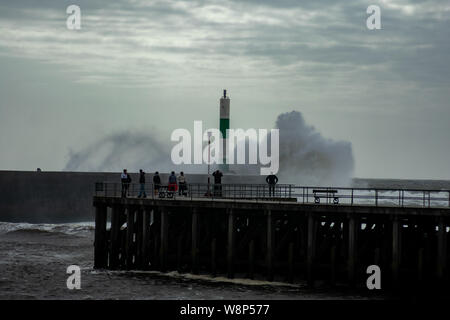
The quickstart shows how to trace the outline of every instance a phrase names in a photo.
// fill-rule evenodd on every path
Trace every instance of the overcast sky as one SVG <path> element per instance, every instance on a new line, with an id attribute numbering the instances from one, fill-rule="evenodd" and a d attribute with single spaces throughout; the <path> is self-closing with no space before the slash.
<path id="1" fill-rule="evenodd" d="M 148 133 L 170 141 L 170 134 L 174 128 L 193 129 L 193 120 L 203 120 L 207 126 L 218 126 L 218 102 L 224 88 L 228 89 L 231 100 L 231 126 L 235 128 L 273 128 L 279 113 L 296 110 L 325 137 L 352 142 L 356 177 L 450 179 L 450 1 L 392 1 L 293 1 L 252 0 L 242 1 L 143 1 L 139 0 L 101 1 L 0 0 L 0 169 L 35 170 L 38 166 L 45 170 L 63 170 L 70 153 L 85 148 L 103 137 L 123 131 Z M 72 3 L 81 7 L 81 30 L 68 30 L 66 9 Z M 381 8 L 381 30 L 367 30 L 367 7 L 373 3 Z"/>

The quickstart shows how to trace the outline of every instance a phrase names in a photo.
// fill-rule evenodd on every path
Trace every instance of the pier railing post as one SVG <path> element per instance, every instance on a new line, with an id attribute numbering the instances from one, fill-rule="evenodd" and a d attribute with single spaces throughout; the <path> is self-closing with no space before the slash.
<path id="1" fill-rule="evenodd" d="M 95 244 L 94 251 L 94 268 L 107 268 L 107 244 L 106 233 L 107 213 L 107 209 L 106 205 L 96 205 L 95 224 L 95 239 L 94 246 Z"/>

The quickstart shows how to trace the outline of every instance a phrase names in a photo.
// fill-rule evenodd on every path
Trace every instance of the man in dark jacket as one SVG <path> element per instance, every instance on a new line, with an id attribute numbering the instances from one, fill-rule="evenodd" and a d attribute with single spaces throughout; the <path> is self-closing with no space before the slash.
<path id="1" fill-rule="evenodd" d="M 159 191 L 161 184 L 161 179 L 159 175 L 159 173 L 160 172 L 156 171 L 153 177 L 153 181 L 154 189 L 155 194 L 157 194 Z"/>
<path id="2" fill-rule="evenodd" d="M 214 195 L 217 196 L 222 196 L 222 194 L 221 179 L 223 175 L 222 172 L 219 170 L 217 170 L 212 174 L 214 178 Z"/>
<path id="3" fill-rule="evenodd" d="M 275 195 L 275 186 L 278 181 L 278 180 L 277 176 L 273 174 L 273 172 L 271 172 L 271 174 L 266 177 L 266 182 L 268 183 L 269 187 L 269 197 L 273 195 L 274 197 Z"/>
<path id="4" fill-rule="evenodd" d="M 138 197 L 139 198 L 143 197 L 146 198 L 147 196 L 145 190 L 145 173 L 141 168 L 140 170 L 139 180 L 140 186 L 140 191 Z"/>

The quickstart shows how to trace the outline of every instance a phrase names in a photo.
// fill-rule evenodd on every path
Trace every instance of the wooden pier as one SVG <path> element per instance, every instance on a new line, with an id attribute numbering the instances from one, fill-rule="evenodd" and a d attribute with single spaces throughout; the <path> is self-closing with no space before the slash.
<path id="1" fill-rule="evenodd" d="M 154 197 L 144 199 L 135 197 L 123 198 L 107 195 L 95 195 L 93 201 L 95 212 L 95 268 L 138 270 L 176 271 L 186 273 L 245 278 L 296 283 L 339 285 L 365 287 L 368 276 L 366 270 L 369 265 L 380 266 L 382 288 L 419 287 L 446 287 L 449 283 L 449 243 L 450 207 L 416 207 L 302 203 L 291 201 L 269 201 L 265 200 L 190 198 L 161 199 Z"/>

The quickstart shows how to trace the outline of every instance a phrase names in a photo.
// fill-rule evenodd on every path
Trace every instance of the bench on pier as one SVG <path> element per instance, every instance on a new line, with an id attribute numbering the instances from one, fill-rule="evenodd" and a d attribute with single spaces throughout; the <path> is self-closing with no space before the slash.
<path id="1" fill-rule="evenodd" d="M 332 189 L 314 189 L 313 192 L 314 198 L 314 202 L 318 204 L 319 202 L 320 204 L 320 198 L 324 198 L 328 199 L 329 198 L 333 198 L 333 204 L 338 204 L 339 202 L 339 198 L 336 194 L 338 193 L 338 190 Z"/>
<path id="2" fill-rule="evenodd" d="M 178 192 L 178 187 L 170 186 L 160 186 L 159 188 L 158 197 L 161 198 L 173 198 L 175 193 Z M 186 186 L 182 192 L 183 196 L 188 196 L 187 189 L 187 187 Z"/>

